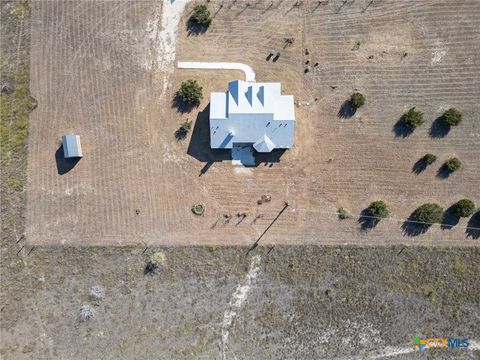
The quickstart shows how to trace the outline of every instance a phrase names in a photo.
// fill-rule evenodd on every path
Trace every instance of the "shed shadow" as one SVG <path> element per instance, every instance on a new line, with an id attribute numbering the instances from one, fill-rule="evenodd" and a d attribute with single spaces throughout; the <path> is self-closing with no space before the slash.
<path id="1" fill-rule="evenodd" d="M 416 209 L 415 211 L 411 213 L 409 217 L 403 223 L 401 227 L 403 231 L 404 235 L 410 236 L 413 237 L 418 236 L 427 232 L 431 225 L 432 224 L 419 223 L 416 219 L 415 215 Z"/>
<path id="2" fill-rule="evenodd" d="M 460 219 L 459 218 L 454 212 L 454 206 L 451 206 L 446 210 L 444 214 L 444 218 L 440 227 L 441 227 L 442 230 L 447 230 L 451 229 L 456 225 L 457 225 Z"/>
<path id="3" fill-rule="evenodd" d="M 55 157 L 57 169 L 57 173 L 60 175 L 63 175 L 67 173 L 74 168 L 81 158 L 80 157 L 76 158 L 65 158 L 64 156 L 63 145 L 60 145 L 60 146 L 55 153 Z"/>
<path id="4" fill-rule="evenodd" d="M 467 234 L 467 238 L 470 237 L 473 239 L 479 239 L 480 237 L 480 211 L 477 211 L 469 220 L 467 225 L 466 234 Z"/>
<path id="5" fill-rule="evenodd" d="M 359 225 L 360 223 L 361 230 L 366 231 L 370 230 L 376 227 L 380 221 L 380 219 L 376 217 L 371 216 L 368 210 L 369 209 L 364 209 L 360 214 L 360 216 L 358 220 Z"/>
<path id="6" fill-rule="evenodd" d="M 400 137 L 405 138 L 409 136 L 413 133 L 413 129 L 412 129 L 405 124 L 403 120 L 403 115 L 394 125 L 392 130 L 395 134 L 395 137 Z"/>
<path id="7" fill-rule="evenodd" d="M 356 108 L 353 106 L 349 100 L 346 100 L 341 106 L 337 114 L 339 118 L 343 118 L 344 119 L 352 117 L 356 112 Z"/>
<path id="8" fill-rule="evenodd" d="M 442 120 L 442 117 L 437 117 L 439 118 L 435 119 L 431 126 L 429 130 L 429 133 L 430 137 L 435 138 L 442 138 L 446 136 L 449 132 L 450 131 L 450 127 L 444 124 Z"/>

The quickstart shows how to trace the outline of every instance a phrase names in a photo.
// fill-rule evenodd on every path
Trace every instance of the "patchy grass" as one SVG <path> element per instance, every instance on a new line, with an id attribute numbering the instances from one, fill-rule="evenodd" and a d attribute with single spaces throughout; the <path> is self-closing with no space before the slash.
<path id="1" fill-rule="evenodd" d="M 28 65 L 24 64 L 19 67 L 18 72 L 13 80 L 14 90 L 12 94 L 1 94 L 0 111 L 0 161 L 3 166 L 8 166 L 12 158 L 12 154 L 26 143 L 28 122 L 29 113 L 35 108 L 35 100 L 30 96 L 29 87 L 29 69 Z"/>

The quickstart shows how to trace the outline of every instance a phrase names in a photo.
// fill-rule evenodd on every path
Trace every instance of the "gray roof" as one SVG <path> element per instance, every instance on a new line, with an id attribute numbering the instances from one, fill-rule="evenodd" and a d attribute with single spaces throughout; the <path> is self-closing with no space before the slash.
<path id="1" fill-rule="evenodd" d="M 65 158 L 79 157 L 83 157 L 80 141 L 80 137 L 77 135 L 63 135 L 62 138 L 62 144 Z"/>
<path id="2" fill-rule="evenodd" d="M 281 95 L 281 83 L 252 83 L 236 80 L 229 83 L 228 92 L 218 93 L 211 93 L 210 100 L 210 132 L 211 148 L 218 148 L 231 149 L 234 143 L 245 143 L 256 144 L 255 149 L 260 152 L 269 152 L 275 148 L 289 148 L 293 146 L 295 123 L 294 100 L 292 95 Z"/>

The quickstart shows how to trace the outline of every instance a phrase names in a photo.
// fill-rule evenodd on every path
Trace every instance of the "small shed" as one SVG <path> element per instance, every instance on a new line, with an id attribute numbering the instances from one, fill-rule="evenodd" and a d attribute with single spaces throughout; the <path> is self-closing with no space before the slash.
<path id="1" fill-rule="evenodd" d="M 73 135 L 63 135 L 62 138 L 62 143 L 64 155 L 65 158 L 76 158 L 83 157 L 80 139 L 79 135 L 75 135 L 71 134 Z"/>

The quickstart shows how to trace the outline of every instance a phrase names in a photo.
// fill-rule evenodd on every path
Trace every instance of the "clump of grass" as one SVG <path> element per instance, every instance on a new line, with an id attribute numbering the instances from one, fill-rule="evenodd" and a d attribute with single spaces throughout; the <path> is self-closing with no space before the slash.
<path id="1" fill-rule="evenodd" d="M 343 220 L 347 219 L 352 218 L 352 216 L 350 210 L 344 207 L 340 207 L 339 209 L 338 207 L 338 215 L 339 219 Z"/>
<path id="2" fill-rule="evenodd" d="M 95 317 L 95 312 L 91 306 L 89 305 L 83 305 L 80 309 L 79 316 L 79 320 L 82 321 L 87 321 Z"/>
<path id="3" fill-rule="evenodd" d="M 24 1 L 19 1 L 14 4 L 11 9 L 11 14 L 15 15 L 17 18 L 22 19 L 27 13 L 30 7 L 30 0 L 22 0 Z"/>
<path id="4" fill-rule="evenodd" d="M 21 65 L 18 72 L 13 81 L 15 86 L 13 92 L 9 94 L 3 92 L 0 96 L 0 161 L 3 166 L 8 166 L 11 160 L 13 153 L 26 143 L 28 120 L 29 114 L 36 106 L 36 101 L 30 96 L 29 89 L 29 69 L 27 65 Z"/>
<path id="5" fill-rule="evenodd" d="M 146 265 L 145 270 L 145 274 L 149 273 L 152 274 L 156 272 L 159 268 L 160 266 L 164 265 L 166 258 L 164 254 L 164 253 L 159 251 L 152 254 L 149 260 Z"/>
<path id="6" fill-rule="evenodd" d="M 191 209 L 194 214 L 199 216 L 203 215 L 203 214 L 205 210 L 205 205 L 203 203 L 199 202 L 193 205 Z"/>
<path id="7" fill-rule="evenodd" d="M 349 100 L 351 105 L 356 109 L 360 108 L 361 107 L 365 104 L 366 99 L 364 95 L 358 92 L 356 92 L 352 94 L 350 100 Z"/>
<path id="8" fill-rule="evenodd" d="M 95 286 L 91 288 L 89 296 L 90 302 L 97 307 L 104 298 L 104 293 L 103 289 L 99 286 Z"/>

